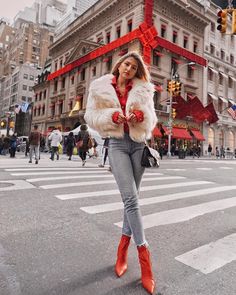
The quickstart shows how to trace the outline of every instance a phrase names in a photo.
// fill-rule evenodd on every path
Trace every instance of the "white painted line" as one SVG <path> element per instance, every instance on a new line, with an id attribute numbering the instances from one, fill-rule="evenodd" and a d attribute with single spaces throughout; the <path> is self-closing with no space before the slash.
<path id="1" fill-rule="evenodd" d="M 31 184 L 23 180 L 3 180 L 5 181 L 0 181 L 0 183 L 8 183 L 12 185 L 6 187 L 0 188 L 0 192 L 6 191 L 19 190 L 29 189 L 33 189 L 36 187 Z"/>
<path id="2" fill-rule="evenodd" d="M 202 170 L 205 171 L 203 170 L 208 171 L 213 170 L 213 168 L 196 168 L 196 170 Z"/>
<path id="3" fill-rule="evenodd" d="M 171 194 L 164 195 L 157 197 L 155 197 L 139 199 L 139 202 L 140 206 L 161 203 L 175 200 L 188 198 L 196 196 L 208 195 L 211 194 L 226 191 L 236 190 L 236 186 L 225 186 L 221 187 L 216 187 L 198 190 L 196 190 Z M 98 205 L 83 207 L 79 208 L 85 212 L 91 214 L 103 213 L 123 209 L 123 203 L 121 202 L 116 202 L 114 203 L 109 203 Z"/>
<path id="4" fill-rule="evenodd" d="M 71 176 L 73 175 L 67 176 L 49 177 L 35 178 L 31 178 L 25 180 L 31 183 L 34 182 L 48 181 L 55 180 L 73 179 L 94 178 L 112 178 L 113 176 L 110 172 L 109 174 L 103 175 L 90 175 L 92 174 L 86 175 L 81 175 Z M 145 176 L 144 177 L 148 175 L 155 176 L 155 175 L 159 176 L 164 174 L 156 173 L 147 173 L 143 175 Z M 98 172 L 93 172 L 96 173 Z"/>
<path id="5" fill-rule="evenodd" d="M 66 188 L 64 187 L 73 187 L 88 186 L 93 185 L 110 184 L 115 183 L 117 182 L 113 179 L 113 180 L 95 181 L 91 181 L 91 180 L 83 182 L 68 183 L 54 184 L 44 185 L 40 186 L 40 188 L 45 189 Z M 183 179 L 186 177 L 178 176 L 169 176 L 167 177 L 163 177 L 159 178 L 155 177 L 147 178 L 143 178 L 142 182 L 153 181 L 169 180 L 174 179 Z"/>
<path id="6" fill-rule="evenodd" d="M 78 171 L 52 171 L 50 172 L 31 172 L 15 173 L 11 173 L 12 176 L 26 176 L 31 175 L 29 176 L 40 175 L 61 175 L 78 174 L 82 172 Z M 104 172 L 106 171 L 87 171 L 87 170 L 82 173 L 84 174 L 91 174 L 95 172 L 96 173 L 103 174 L 107 172 L 108 174 L 108 171 Z"/>
<path id="7" fill-rule="evenodd" d="M 67 167 L 62 167 L 54 168 L 56 167 L 48 168 L 49 167 L 41 168 L 43 167 L 38 168 L 38 166 L 34 168 L 16 168 L 6 169 L 4 170 L 9 172 L 26 171 L 61 171 L 59 170 L 68 171 L 66 170 L 73 171 L 82 171 L 90 169 L 93 170 L 99 170 L 108 171 L 105 168 L 93 167 L 74 168 L 74 167 L 69 168 Z"/>
<path id="8" fill-rule="evenodd" d="M 173 169 L 169 168 L 164 170 L 171 171 L 186 171 L 186 169 L 176 168 L 171 168 Z"/>
<path id="9" fill-rule="evenodd" d="M 236 260 L 236 232 L 235 234 L 230 235 L 211 243 L 202 246 L 186 253 L 182 255 L 175 257 L 175 259 L 191 267 L 200 271 L 205 274 L 208 274 L 218 269 L 231 262 Z"/>
<path id="10" fill-rule="evenodd" d="M 117 190 L 110 190 L 100 191 L 88 192 L 80 193 L 66 194 L 56 195 L 57 198 L 63 200 L 75 199 L 80 198 L 94 197 L 101 196 L 114 195 L 119 194 L 119 190 L 115 189 Z M 164 184 L 160 185 L 150 186 L 141 187 L 140 191 L 148 191 L 157 190 L 174 188 L 181 187 L 185 187 L 197 185 L 211 184 L 211 182 L 203 181 L 192 181 L 194 182 L 178 183 Z"/>
<path id="11" fill-rule="evenodd" d="M 233 168 L 231 167 L 219 167 L 219 169 L 228 170 L 233 170 Z"/>
<path id="12" fill-rule="evenodd" d="M 143 219 L 144 229 L 149 228 L 157 226 L 183 222 L 205 214 L 229 208 L 236 206 L 236 197 L 216 201 L 208 202 L 197 205 L 181 208 L 169 210 L 165 211 L 144 216 Z M 123 222 L 119 222 L 114 224 L 122 228 Z"/>

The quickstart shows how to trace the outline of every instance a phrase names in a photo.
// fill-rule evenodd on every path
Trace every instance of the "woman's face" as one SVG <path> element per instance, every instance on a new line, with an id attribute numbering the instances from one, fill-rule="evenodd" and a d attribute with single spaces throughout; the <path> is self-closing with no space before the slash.
<path id="1" fill-rule="evenodd" d="M 118 68 L 120 77 L 121 77 L 126 80 L 126 79 L 130 79 L 134 78 L 137 72 L 138 68 L 138 63 L 135 58 L 131 57 L 129 57 L 125 59 Z"/>

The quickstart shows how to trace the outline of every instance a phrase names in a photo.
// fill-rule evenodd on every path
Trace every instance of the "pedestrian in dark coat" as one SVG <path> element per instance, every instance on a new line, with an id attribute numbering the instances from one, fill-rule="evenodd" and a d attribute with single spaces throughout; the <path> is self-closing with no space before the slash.
<path id="1" fill-rule="evenodd" d="M 67 139 L 66 144 L 66 149 L 68 157 L 69 157 L 68 160 L 72 160 L 71 159 L 73 153 L 73 150 L 75 146 L 75 138 L 73 132 L 70 132 Z"/>
<path id="2" fill-rule="evenodd" d="M 16 150 L 17 144 L 17 137 L 15 132 L 10 138 L 10 157 L 13 158 L 15 157 Z"/>
<path id="3" fill-rule="evenodd" d="M 89 135 L 88 128 L 86 124 L 82 124 L 80 128 L 80 130 L 78 134 L 77 143 L 78 145 L 78 142 L 82 141 L 82 145 L 79 147 L 78 148 L 78 152 L 80 159 L 81 157 L 82 162 L 82 166 L 85 166 L 86 160 L 86 156 L 89 149 L 88 147 Z"/>

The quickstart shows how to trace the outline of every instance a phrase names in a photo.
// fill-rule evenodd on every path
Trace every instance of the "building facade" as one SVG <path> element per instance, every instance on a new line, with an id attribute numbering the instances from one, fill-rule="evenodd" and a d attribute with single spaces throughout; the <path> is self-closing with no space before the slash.
<path id="1" fill-rule="evenodd" d="M 205 31 L 205 36 L 204 53 L 205 57 L 208 61 L 208 67 L 205 68 L 204 73 L 204 80 L 205 82 L 203 99 L 205 104 L 213 102 L 215 108 L 219 119 L 216 123 L 209 125 L 206 121 L 203 125 L 204 133 L 206 140 L 204 144 L 204 152 L 207 153 L 207 148 L 208 144 L 212 145 L 214 150 L 216 146 L 220 147 L 229 148 L 232 152 L 236 147 L 236 121 L 232 119 L 232 118 L 227 111 L 231 105 L 236 104 L 236 36 L 230 34 L 221 34 L 217 29 L 217 13 L 220 9 L 212 2 L 210 8 L 207 12 L 210 22 Z M 232 21 L 229 15 L 228 20 L 228 24 L 227 33 L 231 33 L 231 23 Z"/>

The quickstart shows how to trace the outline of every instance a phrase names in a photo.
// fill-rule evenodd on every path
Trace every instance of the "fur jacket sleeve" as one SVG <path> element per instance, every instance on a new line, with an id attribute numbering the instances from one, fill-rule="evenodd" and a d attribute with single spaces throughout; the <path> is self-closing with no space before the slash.
<path id="1" fill-rule="evenodd" d="M 124 134 L 124 128 L 123 124 L 115 124 L 112 120 L 113 113 L 118 112 L 123 113 L 115 90 L 111 83 L 114 75 L 108 74 L 93 81 L 90 86 L 86 110 L 85 119 L 88 125 L 92 128 L 98 131 L 99 134 L 103 137 L 109 137 L 122 138 Z M 142 142 L 151 137 L 151 133 L 157 122 L 157 118 L 155 113 L 153 100 L 154 90 L 153 84 L 135 78 L 133 81 L 133 86 L 128 95 L 126 106 L 126 115 L 129 115 L 134 110 L 139 110 L 143 112 L 144 116 L 143 122 L 131 123 L 128 122 L 129 128 L 129 136 L 135 141 Z"/>

